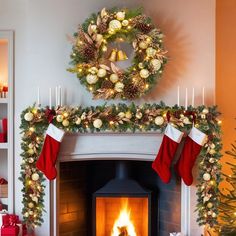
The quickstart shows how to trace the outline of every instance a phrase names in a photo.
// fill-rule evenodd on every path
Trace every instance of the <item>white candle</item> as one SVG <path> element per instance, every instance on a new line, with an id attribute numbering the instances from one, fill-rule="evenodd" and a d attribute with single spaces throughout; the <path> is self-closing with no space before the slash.
<path id="1" fill-rule="evenodd" d="M 188 89 L 186 87 L 185 96 L 185 108 L 187 111 L 188 103 Z"/>
<path id="2" fill-rule="evenodd" d="M 205 87 L 203 87 L 202 90 L 202 105 L 205 105 Z"/>
<path id="3" fill-rule="evenodd" d="M 61 93 L 62 89 L 61 91 L 61 86 L 59 86 L 58 95 L 58 105 L 61 106 L 62 105 L 61 102 Z"/>
<path id="4" fill-rule="evenodd" d="M 177 105 L 180 106 L 180 86 L 178 86 L 177 89 Z"/>
<path id="5" fill-rule="evenodd" d="M 58 87 L 56 85 L 55 92 L 55 105 L 58 106 Z"/>
<path id="6" fill-rule="evenodd" d="M 195 100 L 194 102 L 195 98 L 195 90 L 196 89 L 192 88 L 192 107 L 194 107 L 194 104 Z"/>
<path id="7" fill-rule="evenodd" d="M 49 107 L 51 110 L 52 106 L 52 90 L 53 89 L 49 88 Z"/>
<path id="8" fill-rule="evenodd" d="M 37 105 L 39 108 L 40 104 L 40 88 L 38 86 L 37 93 Z"/>

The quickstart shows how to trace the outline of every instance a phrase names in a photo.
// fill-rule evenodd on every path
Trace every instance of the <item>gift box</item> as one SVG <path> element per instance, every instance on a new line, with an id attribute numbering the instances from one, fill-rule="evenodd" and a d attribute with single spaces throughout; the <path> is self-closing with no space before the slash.
<path id="1" fill-rule="evenodd" d="M 5 118 L 1 120 L 0 121 L 0 143 L 7 142 L 7 129 L 8 131 L 7 123 L 7 119 Z"/>
<path id="2" fill-rule="evenodd" d="M 1 236 L 19 236 L 20 228 L 17 224 L 19 224 L 20 223 L 19 218 L 17 215 L 11 214 L 7 214 L 2 216 L 2 225 L 0 233 Z"/>
<path id="3" fill-rule="evenodd" d="M 8 184 L 0 184 L 0 198 L 7 198 L 8 196 Z"/>

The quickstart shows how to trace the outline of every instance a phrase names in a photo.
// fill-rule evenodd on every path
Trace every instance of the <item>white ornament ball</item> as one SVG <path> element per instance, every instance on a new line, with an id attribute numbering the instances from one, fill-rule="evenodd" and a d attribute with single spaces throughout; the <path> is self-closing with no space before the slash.
<path id="1" fill-rule="evenodd" d="M 154 121 L 156 125 L 161 126 L 164 122 L 164 118 L 162 116 L 158 116 L 154 119 L 156 120 Z"/>
<path id="2" fill-rule="evenodd" d="M 113 73 L 113 74 L 110 75 L 110 80 L 112 83 L 116 83 L 119 79 L 118 75 Z"/>
<path id="3" fill-rule="evenodd" d="M 123 20 L 122 22 L 122 26 L 126 27 L 127 25 L 128 27 L 129 21 L 127 20 Z"/>
<path id="4" fill-rule="evenodd" d="M 29 211 L 29 215 L 34 215 L 34 212 L 33 211 Z"/>
<path id="5" fill-rule="evenodd" d="M 147 49 L 148 45 L 148 43 L 144 41 L 141 41 L 139 44 L 139 48 L 143 49 Z"/>
<path id="6" fill-rule="evenodd" d="M 212 214 L 213 219 L 214 218 L 218 217 L 217 216 L 217 215 L 214 211 Z"/>
<path id="7" fill-rule="evenodd" d="M 188 117 L 186 117 L 183 119 L 183 123 L 186 124 L 191 124 L 191 122 L 190 122 Z"/>
<path id="8" fill-rule="evenodd" d="M 38 203 L 38 197 L 36 196 L 34 196 L 30 199 L 33 199 L 31 200 L 37 203 Z"/>
<path id="9" fill-rule="evenodd" d="M 147 78 L 149 75 L 149 71 L 146 69 L 142 69 L 140 72 L 140 77 L 143 78 Z"/>
<path id="10" fill-rule="evenodd" d="M 125 113 L 124 112 L 120 112 L 118 115 L 120 119 L 121 117 L 121 119 L 125 117 Z"/>
<path id="11" fill-rule="evenodd" d="M 29 149 L 28 152 L 29 155 L 33 155 L 34 154 L 34 150 L 33 149 Z"/>
<path id="12" fill-rule="evenodd" d="M 62 124 L 64 127 L 68 127 L 69 125 L 69 121 L 67 120 L 63 120 Z"/>
<path id="13" fill-rule="evenodd" d="M 59 121 L 59 123 L 63 121 L 63 116 L 61 115 L 57 115 L 56 119 L 58 123 Z"/>
<path id="14" fill-rule="evenodd" d="M 205 173 L 203 176 L 203 178 L 205 181 L 209 181 L 211 179 L 211 175 L 209 173 Z"/>
<path id="15" fill-rule="evenodd" d="M 101 68 L 98 70 L 97 76 L 101 78 L 106 76 L 107 73 L 105 69 Z"/>
<path id="16" fill-rule="evenodd" d="M 212 211 L 208 211 L 207 213 L 208 215 L 212 215 Z"/>
<path id="17" fill-rule="evenodd" d="M 143 115 L 141 112 L 137 112 L 136 114 L 136 118 L 139 119 L 141 119 Z"/>
<path id="18" fill-rule="evenodd" d="M 146 50 L 147 56 L 151 57 L 155 56 L 156 52 L 156 49 L 152 48 L 153 47 L 148 47 Z"/>
<path id="19" fill-rule="evenodd" d="M 27 212 L 25 212 L 24 215 L 24 217 L 28 218 L 29 217 L 29 213 Z"/>
<path id="20" fill-rule="evenodd" d="M 121 82 L 117 82 L 115 85 L 115 91 L 120 92 L 122 92 L 124 88 L 124 84 Z"/>
<path id="21" fill-rule="evenodd" d="M 98 79 L 97 75 L 92 74 L 88 74 L 86 77 L 86 80 L 88 84 L 95 84 L 98 80 Z"/>
<path id="22" fill-rule="evenodd" d="M 34 159 L 33 158 L 29 158 L 28 161 L 29 163 L 33 163 L 34 161 Z"/>
<path id="23" fill-rule="evenodd" d="M 112 30 L 117 30 L 121 29 L 122 25 L 121 25 L 120 21 L 116 20 L 111 20 L 113 21 L 110 21 L 109 25 L 109 29 Z"/>
<path id="24" fill-rule="evenodd" d="M 125 114 L 125 118 L 130 119 L 132 118 L 132 113 L 129 111 L 128 110 Z"/>
<path id="25" fill-rule="evenodd" d="M 215 144 L 213 143 L 210 145 L 211 149 L 214 149 L 215 148 Z"/>
<path id="26" fill-rule="evenodd" d="M 77 118 L 75 123 L 77 124 L 75 125 L 80 125 L 81 123 L 81 118 L 79 117 Z"/>
<path id="27" fill-rule="evenodd" d="M 29 112 L 28 112 L 24 115 L 24 119 L 27 121 L 32 121 L 34 117 L 33 113 Z"/>
<path id="28" fill-rule="evenodd" d="M 97 74 L 98 70 L 96 67 L 91 67 L 90 70 L 91 74 Z"/>
<path id="29" fill-rule="evenodd" d="M 209 209 L 213 207 L 213 205 L 210 201 L 207 205 L 207 206 Z"/>
<path id="30" fill-rule="evenodd" d="M 161 61 L 157 59 L 152 59 L 150 63 L 154 70 L 157 71 L 161 68 Z"/>
<path id="31" fill-rule="evenodd" d="M 117 12 L 116 16 L 117 20 L 121 20 L 120 21 L 124 20 L 125 16 L 125 12 L 121 11 L 123 12 Z"/>
<path id="32" fill-rule="evenodd" d="M 34 206 L 34 204 L 35 203 L 32 202 L 28 203 L 28 207 L 31 208 L 35 207 Z"/>
<path id="33" fill-rule="evenodd" d="M 37 173 L 33 173 L 35 174 L 32 174 L 31 178 L 33 181 L 37 181 L 39 179 L 39 175 Z"/>
<path id="34" fill-rule="evenodd" d="M 208 112 L 210 111 L 206 108 L 204 108 L 202 112 L 204 114 L 210 113 Z"/>
<path id="35" fill-rule="evenodd" d="M 210 163 L 214 163 L 215 162 L 215 158 L 210 158 L 209 161 Z"/>
<path id="36" fill-rule="evenodd" d="M 94 127 L 99 129 L 100 127 L 101 129 L 102 124 L 103 124 L 101 119 L 96 119 L 95 121 L 94 119 L 93 125 Z"/>

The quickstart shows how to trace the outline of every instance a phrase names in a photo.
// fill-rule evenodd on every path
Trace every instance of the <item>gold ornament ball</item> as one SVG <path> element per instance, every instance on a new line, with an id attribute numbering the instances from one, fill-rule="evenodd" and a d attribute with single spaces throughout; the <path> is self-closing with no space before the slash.
<path id="1" fill-rule="evenodd" d="M 91 25 L 91 29 L 94 33 L 96 31 L 97 27 L 97 25 Z"/>
<path id="2" fill-rule="evenodd" d="M 88 74 L 86 77 L 86 80 L 88 84 L 95 84 L 98 80 L 98 79 L 97 75 L 92 74 Z"/>
<path id="3" fill-rule="evenodd" d="M 203 178 L 205 181 L 209 181 L 211 179 L 211 175 L 208 173 L 204 173 Z"/>
<path id="4" fill-rule="evenodd" d="M 122 25 L 121 25 L 120 21 L 116 20 L 112 20 L 111 22 L 110 20 L 109 26 L 109 30 L 111 30 L 115 31 L 121 29 Z"/>
<path id="5" fill-rule="evenodd" d="M 124 88 L 124 84 L 121 82 L 117 82 L 115 85 L 115 91 L 120 92 L 122 92 Z"/>
<path id="6" fill-rule="evenodd" d="M 31 149 L 34 148 L 34 144 L 32 143 L 31 143 L 27 146 Z"/>
<path id="7" fill-rule="evenodd" d="M 33 211 L 29 211 L 29 215 L 34 215 L 34 212 Z"/>
<path id="8" fill-rule="evenodd" d="M 32 202 L 28 203 L 28 207 L 31 208 L 35 207 L 34 206 L 34 204 L 35 203 Z"/>
<path id="9" fill-rule="evenodd" d="M 207 205 L 207 206 L 209 209 L 213 207 L 213 205 L 210 201 Z"/>
<path id="10" fill-rule="evenodd" d="M 146 49 L 146 53 L 148 57 L 154 57 L 156 53 L 156 49 L 152 48 L 153 47 L 149 47 Z"/>
<path id="11" fill-rule="evenodd" d="M 141 112 L 137 112 L 136 114 L 136 118 L 139 119 L 141 119 L 143 115 Z"/>
<path id="12" fill-rule="evenodd" d="M 24 215 L 24 217 L 28 218 L 29 217 L 29 213 L 27 212 L 25 212 Z"/>
<path id="13" fill-rule="evenodd" d="M 218 217 L 217 216 L 217 215 L 214 211 L 212 214 L 213 219 L 214 218 Z"/>
<path id="14" fill-rule="evenodd" d="M 161 68 L 161 61 L 157 59 L 152 59 L 150 63 L 154 70 L 157 71 Z"/>
<path id="15" fill-rule="evenodd" d="M 209 161 L 210 163 L 214 163 L 215 162 L 215 158 L 210 158 Z"/>
<path id="16" fill-rule="evenodd" d="M 32 121 L 34 117 L 34 116 L 31 112 L 27 112 L 24 116 L 24 119 L 29 122 L 30 121 Z"/>
<path id="17" fill-rule="evenodd" d="M 183 119 L 183 123 L 186 124 L 191 124 L 191 123 L 188 117 L 186 117 Z"/>
<path id="18" fill-rule="evenodd" d="M 56 119 L 57 121 L 57 122 L 61 123 L 63 120 L 63 116 L 61 115 L 57 115 Z"/>
<path id="19" fill-rule="evenodd" d="M 34 196 L 30 199 L 33 199 L 31 200 L 37 203 L 38 203 L 38 197 L 36 196 Z"/>
<path id="20" fill-rule="evenodd" d="M 202 112 L 204 114 L 210 113 L 208 112 L 210 111 L 206 108 L 204 108 Z"/>
<path id="21" fill-rule="evenodd" d="M 97 76 L 101 78 L 106 76 L 107 73 L 105 69 L 101 68 L 98 70 Z"/>
<path id="22" fill-rule="evenodd" d="M 81 118 L 79 117 L 77 118 L 75 123 L 77 124 L 75 125 L 80 125 L 81 123 Z"/>
<path id="23" fill-rule="evenodd" d="M 215 149 L 210 149 L 209 152 L 209 154 L 214 155 L 216 153 Z"/>
<path id="24" fill-rule="evenodd" d="M 215 144 L 213 143 L 210 145 L 211 149 L 215 149 Z"/>
<path id="25" fill-rule="evenodd" d="M 139 68 L 142 69 L 144 68 L 144 66 L 142 62 L 141 61 L 138 65 Z"/>
<path id="26" fill-rule="evenodd" d="M 148 45 L 149 44 L 145 41 L 141 41 L 139 44 L 139 48 L 143 49 L 147 49 Z"/>
<path id="27" fill-rule="evenodd" d="M 124 112 L 120 112 L 118 115 L 120 119 L 121 117 L 121 119 L 125 117 L 125 113 Z"/>
<path id="28" fill-rule="evenodd" d="M 150 74 L 148 70 L 146 69 L 142 69 L 140 72 L 140 77 L 143 78 L 147 78 L 149 75 Z"/>
<path id="29" fill-rule="evenodd" d="M 119 11 L 121 12 L 117 12 L 116 16 L 117 20 L 121 21 L 124 20 L 125 16 L 125 12 L 123 11 Z"/>
<path id="30" fill-rule="evenodd" d="M 98 129 L 100 129 L 102 125 L 103 124 L 101 119 L 95 119 L 93 122 L 93 126 Z"/>
<path id="31" fill-rule="evenodd" d="M 34 154 L 34 150 L 33 149 L 29 149 L 28 152 L 29 155 L 33 155 Z"/>
<path id="32" fill-rule="evenodd" d="M 157 126 L 161 126 L 164 122 L 164 118 L 161 116 L 157 116 L 154 121 Z"/>
<path id="33" fill-rule="evenodd" d="M 132 113 L 129 111 L 128 110 L 125 114 L 125 118 L 130 119 L 132 118 Z"/>
<path id="34" fill-rule="evenodd" d="M 122 26 L 126 27 L 127 25 L 128 27 L 129 21 L 127 20 L 123 20 L 122 22 Z"/>
<path id="35" fill-rule="evenodd" d="M 92 67 L 90 68 L 91 74 L 97 74 L 98 70 L 96 67 Z"/>
<path id="36" fill-rule="evenodd" d="M 113 74 L 110 75 L 110 80 L 112 83 L 116 83 L 119 79 L 118 75 L 113 73 Z"/>
<path id="37" fill-rule="evenodd" d="M 69 125 L 69 121 L 67 120 L 63 120 L 62 124 L 64 127 L 68 127 Z"/>
<path id="38" fill-rule="evenodd" d="M 31 178 L 33 181 L 37 181 L 39 179 L 39 175 L 37 173 L 33 173 L 35 174 L 32 174 Z"/>

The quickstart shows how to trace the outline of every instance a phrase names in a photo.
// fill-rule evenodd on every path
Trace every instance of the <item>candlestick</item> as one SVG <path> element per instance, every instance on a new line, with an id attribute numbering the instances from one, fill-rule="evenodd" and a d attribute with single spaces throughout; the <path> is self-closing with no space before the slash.
<path id="1" fill-rule="evenodd" d="M 58 106 L 58 87 L 56 85 L 55 92 L 55 105 Z"/>
<path id="2" fill-rule="evenodd" d="M 186 87 L 185 96 L 185 108 L 187 111 L 188 103 L 188 89 Z"/>
<path id="3" fill-rule="evenodd" d="M 177 105 L 180 106 L 180 86 L 178 86 L 177 89 Z"/>
<path id="4" fill-rule="evenodd" d="M 61 86 L 59 86 L 58 95 L 58 102 L 59 106 L 63 105 L 61 103 L 61 95 L 62 89 L 61 91 Z"/>
<path id="5" fill-rule="evenodd" d="M 49 88 L 49 107 L 51 110 L 52 106 L 52 90 L 53 89 Z"/>
<path id="6" fill-rule="evenodd" d="M 202 90 L 202 105 L 205 105 L 205 87 L 203 87 Z"/>
<path id="7" fill-rule="evenodd" d="M 37 105 L 39 108 L 40 104 L 40 88 L 38 86 L 37 93 Z"/>
<path id="8" fill-rule="evenodd" d="M 195 90 L 193 86 L 192 91 L 192 107 L 194 107 L 194 104 L 195 100 L 194 102 L 195 98 Z"/>

